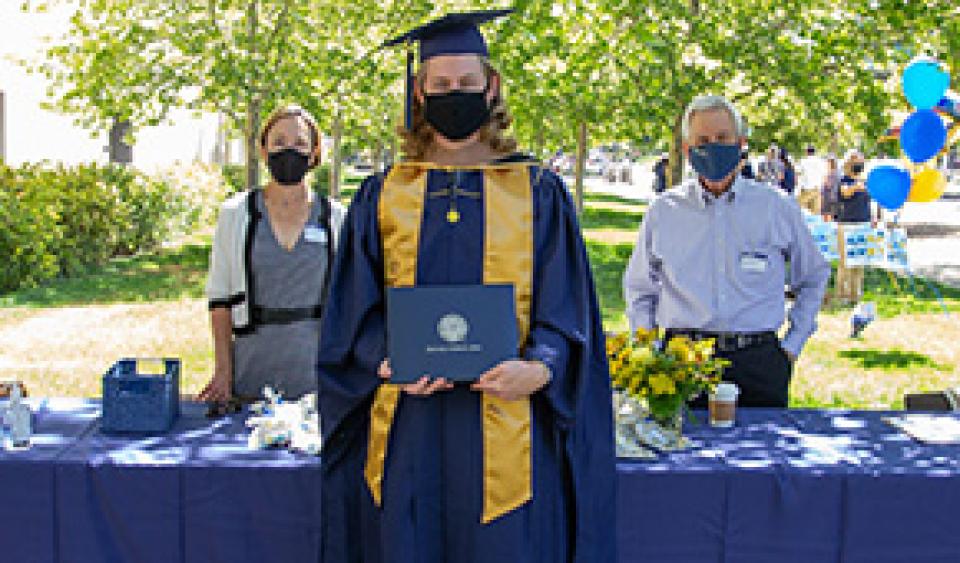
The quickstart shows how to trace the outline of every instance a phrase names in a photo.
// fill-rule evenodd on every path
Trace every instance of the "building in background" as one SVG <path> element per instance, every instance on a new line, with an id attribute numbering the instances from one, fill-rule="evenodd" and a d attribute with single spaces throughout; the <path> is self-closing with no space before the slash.
<path id="1" fill-rule="evenodd" d="M 83 162 L 99 162 L 132 160 L 132 165 L 148 170 L 178 162 L 188 162 L 196 159 L 198 142 L 204 147 L 216 147 L 219 128 L 217 115 L 207 114 L 197 117 L 185 110 L 172 112 L 168 123 L 136 132 L 136 143 L 131 147 L 124 146 L 122 126 L 110 131 L 89 131 L 74 124 L 73 117 L 44 109 L 40 106 L 48 99 L 46 93 L 49 84 L 42 75 L 29 73 L 17 63 L 17 59 L 37 60 L 45 46 L 44 37 L 58 38 L 66 33 L 75 5 L 68 3 L 52 5 L 46 13 L 23 13 L 20 9 L 21 2 L 2 0 L 0 4 L 0 90 L 3 94 L 4 107 L 0 114 L 0 158 L 13 165 L 44 160 L 72 164 Z M 205 162 L 214 162 L 214 150 L 208 150 L 199 156 Z M 220 145 L 221 155 L 231 155 L 225 140 Z M 234 149 L 233 158 L 239 160 L 240 152 Z"/>

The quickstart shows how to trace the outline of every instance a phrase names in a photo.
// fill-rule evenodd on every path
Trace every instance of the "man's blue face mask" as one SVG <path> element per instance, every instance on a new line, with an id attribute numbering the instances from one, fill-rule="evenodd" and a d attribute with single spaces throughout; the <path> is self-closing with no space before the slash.
<path id="1" fill-rule="evenodd" d="M 704 178 L 714 182 L 723 180 L 735 170 L 741 159 L 741 148 L 739 144 L 709 143 L 690 147 L 689 154 L 690 162 L 695 171 Z"/>

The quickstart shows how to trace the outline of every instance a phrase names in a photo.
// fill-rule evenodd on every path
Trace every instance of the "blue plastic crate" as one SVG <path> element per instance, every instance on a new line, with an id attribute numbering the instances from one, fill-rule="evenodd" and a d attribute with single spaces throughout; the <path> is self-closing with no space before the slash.
<path id="1" fill-rule="evenodd" d="M 122 359 L 104 374 L 102 386 L 102 409 L 101 430 L 110 433 L 156 433 L 168 431 L 180 414 L 179 387 L 181 364 L 179 359 L 148 360 L 144 359 Z M 163 369 L 148 370 L 152 365 Z"/>

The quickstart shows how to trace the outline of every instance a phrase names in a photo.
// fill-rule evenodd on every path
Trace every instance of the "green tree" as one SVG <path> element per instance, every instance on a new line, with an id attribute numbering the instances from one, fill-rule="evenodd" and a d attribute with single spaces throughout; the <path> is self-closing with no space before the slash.
<path id="1" fill-rule="evenodd" d="M 518 2 L 523 21 L 514 25 L 512 69 L 529 71 L 517 115 L 529 118 L 532 131 L 520 129 L 522 136 L 553 135 L 554 146 L 570 146 L 578 128 L 570 118 L 583 120 L 589 127 L 595 142 L 657 140 L 671 149 L 673 179 L 678 179 L 682 166 L 680 123 L 683 109 L 695 95 L 708 92 L 726 94 L 740 105 L 752 129 L 753 146 L 775 142 L 794 149 L 810 141 L 833 146 L 873 141 L 887 124 L 891 89 L 887 68 L 905 58 L 889 31 L 895 2 L 873 9 L 858 0 L 658 0 L 654 2 L 631 0 L 619 2 L 564 1 L 545 5 L 534 2 Z M 926 20 L 917 27 L 932 25 Z"/>
<path id="2" fill-rule="evenodd" d="M 217 112 L 227 117 L 230 129 L 243 135 L 246 149 L 247 186 L 259 183 L 256 159 L 257 133 L 264 115 L 281 103 L 299 102 L 317 115 L 323 127 L 360 140 L 382 139 L 394 127 L 389 116 L 397 113 L 384 95 L 398 81 L 400 69 L 381 64 L 385 54 L 374 53 L 375 39 L 401 30 L 406 22 L 415 20 L 425 9 L 402 2 L 335 2 L 316 0 L 210 0 L 171 2 L 164 0 L 93 0 L 83 3 L 73 16 L 67 36 L 47 49 L 44 59 L 31 67 L 50 78 L 50 106 L 75 116 L 78 124 L 94 130 L 108 129 L 115 121 L 130 122 L 134 136 L 138 129 L 163 122 L 174 107 Z M 32 9 L 44 9 L 48 3 L 35 4 Z"/>
<path id="3" fill-rule="evenodd" d="M 622 141 L 670 146 L 675 180 L 681 168 L 680 112 L 695 94 L 710 92 L 726 94 L 740 105 L 752 129 L 751 143 L 757 147 L 775 141 L 794 150 L 811 141 L 830 149 L 863 143 L 869 150 L 901 101 L 897 78 L 904 62 L 919 51 L 934 52 L 957 69 L 960 38 L 958 7 L 950 0 L 578 0 L 515 0 L 516 15 L 483 30 L 491 41 L 493 58 L 502 69 L 519 139 L 541 157 L 557 148 L 576 149 L 579 158 L 578 193 L 582 194 L 582 168 L 588 145 Z M 256 133 L 263 115 L 279 103 L 296 101 L 315 113 L 325 131 L 334 135 L 334 190 L 341 154 L 367 147 L 380 154 L 396 145 L 395 129 L 402 116 L 404 52 L 376 49 L 384 40 L 447 11 L 503 7 L 503 1 L 299 0 L 86 0 L 76 12 L 66 38 L 50 47 L 34 69 L 50 77 L 52 106 L 76 116 L 79 124 L 103 130 L 120 121 L 136 129 L 160 123 L 174 107 L 222 113 L 247 143 L 247 184 L 257 183 Z"/>

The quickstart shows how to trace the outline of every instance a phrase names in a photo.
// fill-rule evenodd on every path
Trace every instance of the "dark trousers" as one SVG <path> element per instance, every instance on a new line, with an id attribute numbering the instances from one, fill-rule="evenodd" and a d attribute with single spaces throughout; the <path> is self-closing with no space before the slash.
<path id="1" fill-rule="evenodd" d="M 717 356 L 727 359 L 732 363 L 724 371 L 722 380 L 735 383 L 741 388 L 737 406 L 750 407 L 785 408 L 788 404 L 788 392 L 793 366 L 778 342 L 773 341 L 741 349 L 735 352 L 719 352 Z M 690 408 L 703 409 L 707 408 L 707 398 L 705 394 L 690 402 Z"/>

